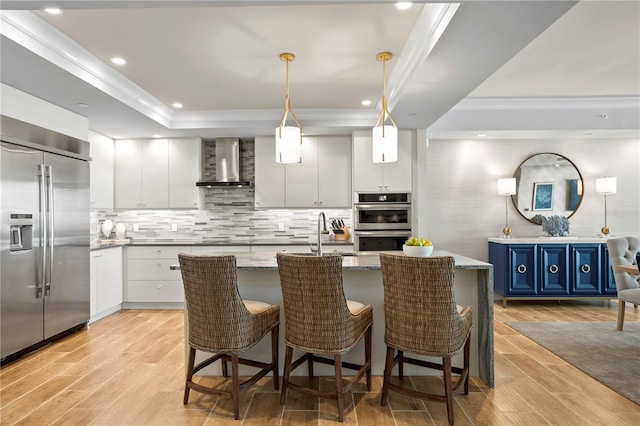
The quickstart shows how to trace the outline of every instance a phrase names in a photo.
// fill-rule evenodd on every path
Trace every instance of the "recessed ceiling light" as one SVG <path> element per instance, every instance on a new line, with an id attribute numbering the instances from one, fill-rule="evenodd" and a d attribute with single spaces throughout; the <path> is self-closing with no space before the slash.
<path id="1" fill-rule="evenodd" d="M 111 62 L 117 65 L 124 65 L 128 62 L 124 59 L 119 57 L 113 57 L 112 59 L 111 57 Z"/>
<path id="2" fill-rule="evenodd" d="M 362 100 L 361 103 L 364 106 L 368 106 L 372 104 L 371 100 L 365 99 L 366 100 Z"/>
<path id="3" fill-rule="evenodd" d="M 396 2 L 395 7 L 400 10 L 404 10 L 408 9 L 412 6 L 412 2 Z"/>
<path id="4" fill-rule="evenodd" d="M 77 106 L 84 108 L 87 108 L 89 105 L 85 103 L 77 103 Z"/>
<path id="5" fill-rule="evenodd" d="M 174 103 L 171 105 L 175 108 L 183 108 L 183 104 L 178 102 Z"/>
<path id="6" fill-rule="evenodd" d="M 485 137 L 488 135 L 484 133 L 480 133 L 476 135 L 479 137 Z"/>
<path id="7" fill-rule="evenodd" d="M 44 8 L 45 12 L 54 15 L 58 15 L 62 14 L 62 10 L 58 8 Z"/>
<path id="8" fill-rule="evenodd" d="M 155 138 L 159 138 L 162 136 L 158 134 L 154 134 L 153 137 Z"/>

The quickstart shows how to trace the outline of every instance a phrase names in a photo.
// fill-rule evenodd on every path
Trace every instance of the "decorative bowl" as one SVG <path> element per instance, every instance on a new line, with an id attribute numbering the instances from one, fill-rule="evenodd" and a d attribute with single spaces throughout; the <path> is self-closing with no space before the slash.
<path id="1" fill-rule="evenodd" d="M 433 251 L 433 245 L 429 246 L 411 246 L 403 245 L 403 251 L 405 255 L 410 256 L 426 257 L 431 255 Z"/>

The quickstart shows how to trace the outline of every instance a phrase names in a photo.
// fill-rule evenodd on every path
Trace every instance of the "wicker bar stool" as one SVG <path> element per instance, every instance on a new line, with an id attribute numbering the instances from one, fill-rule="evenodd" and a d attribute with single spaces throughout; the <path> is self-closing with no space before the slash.
<path id="1" fill-rule="evenodd" d="M 453 396 L 463 391 L 466 396 L 469 391 L 469 373 L 470 331 L 472 324 L 472 313 L 470 307 L 462 308 L 456 304 L 453 287 L 454 281 L 454 258 L 449 256 L 439 257 L 418 257 L 381 253 L 380 257 L 384 290 L 385 342 L 387 349 L 381 404 L 386 406 L 389 390 L 420 399 L 436 400 L 446 403 L 449 424 L 454 425 Z M 390 383 L 392 368 L 399 363 L 399 378 L 403 379 L 403 363 L 411 364 L 443 371 L 444 387 L 444 395 L 426 393 Z M 442 358 L 442 364 L 406 357 L 404 352 Z M 452 367 L 450 358 L 464 348 L 464 368 Z M 453 387 L 452 372 L 460 375 L 457 382 Z"/>
<path id="2" fill-rule="evenodd" d="M 242 300 L 238 292 L 235 256 L 197 256 L 178 254 L 185 293 L 185 297 L 188 320 L 189 355 L 183 404 L 187 405 L 190 389 L 207 394 L 218 395 L 232 400 L 235 420 L 239 419 L 239 392 L 255 383 L 269 372 L 273 372 L 274 388 L 279 389 L 278 364 L 279 306 L 254 301 Z M 227 390 L 202 386 L 192 380 L 194 373 L 218 360 L 221 360 L 223 376 L 228 377 L 227 363 L 231 361 L 231 389 Z M 251 348 L 269 332 L 271 332 L 272 360 L 268 363 L 241 358 L 237 355 Z M 255 367 L 260 369 L 254 376 L 240 383 L 238 373 L 239 364 Z M 196 350 L 216 354 L 194 366 Z"/>
<path id="3" fill-rule="evenodd" d="M 371 306 L 352 301 L 347 301 L 344 295 L 342 277 L 342 259 L 341 255 L 313 256 L 297 255 L 278 253 L 277 260 L 282 290 L 285 319 L 285 339 L 286 349 L 283 382 L 280 403 L 284 404 L 288 389 L 323 398 L 333 399 L 337 401 L 339 422 L 344 420 L 344 406 L 343 395 L 350 390 L 354 384 L 366 375 L 367 390 L 371 390 L 371 342 L 373 318 Z M 335 366 L 336 389 L 332 392 L 324 392 L 290 383 L 290 373 L 307 360 L 309 377 L 313 377 L 313 361 Z M 342 361 L 342 355 L 352 348 L 361 340 L 365 336 L 365 359 L 362 365 Z M 357 370 L 356 375 L 346 384 L 342 385 L 342 368 Z M 305 353 L 292 363 L 294 349 Z M 333 359 L 319 356 L 314 354 L 332 355 Z"/>

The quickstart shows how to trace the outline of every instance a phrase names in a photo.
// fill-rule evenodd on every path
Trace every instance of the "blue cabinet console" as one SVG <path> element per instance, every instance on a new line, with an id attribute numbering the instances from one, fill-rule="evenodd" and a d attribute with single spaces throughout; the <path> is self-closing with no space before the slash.
<path id="1" fill-rule="evenodd" d="M 616 298 L 616 289 L 612 271 L 609 262 L 606 241 L 590 239 L 550 238 L 535 238 L 505 239 L 491 238 L 489 242 L 489 263 L 494 264 L 494 293 L 501 298 L 505 307 L 509 299 L 513 300 L 536 299 L 556 300 L 578 298 Z"/>

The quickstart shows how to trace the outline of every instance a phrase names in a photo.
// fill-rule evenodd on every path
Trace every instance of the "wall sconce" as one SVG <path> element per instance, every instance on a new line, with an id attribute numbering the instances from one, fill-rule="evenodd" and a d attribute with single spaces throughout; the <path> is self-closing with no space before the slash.
<path id="1" fill-rule="evenodd" d="M 601 229 L 602 234 L 606 237 L 610 233 L 610 229 L 607 225 L 607 194 L 616 194 L 616 186 L 617 184 L 616 177 L 606 177 L 602 178 L 596 178 L 596 192 L 604 195 L 604 215 L 605 221 L 604 225 Z"/>
<path id="2" fill-rule="evenodd" d="M 373 129 L 372 133 L 373 141 L 373 163 L 388 163 L 397 162 L 398 129 L 388 109 L 386 95 L 385 96 L 386 86 L 385 80 L 386 78 L 386 62 L 392 58 L 391 52 L 381 52 L 377 54 L 376 59 L 383 63 L 383 85 L 381 110 Z M 391 124 L 385 124 L 388 118 Z"/>
<path id="3" fill-rule="evenodd" d="M 510 238 L 511 230 L 509 226 L 508 217 L 508 197 L 512 195 L 516 194 L 516 178 L 503 178 L 498 180 L 498 194 L 505 196 L 505 226 L 502 231 L 504 238 Z"/>
<path id="4" fill-rule="evenodd" d="M 284 164 L 289 163 L 301 163 L 302 128 L 295 115 L 290 107 L 289 86 L 289 63 L 295 59 L 294 55 L 290 53 L 280 53 L 280 60 L 286 62 L 286 86 L 285 109 L 279 125 L 275 130 L 276 146 L 276 162 Z M 286 126 L 286 121 L 289 113 L 297 126 Z"/>

